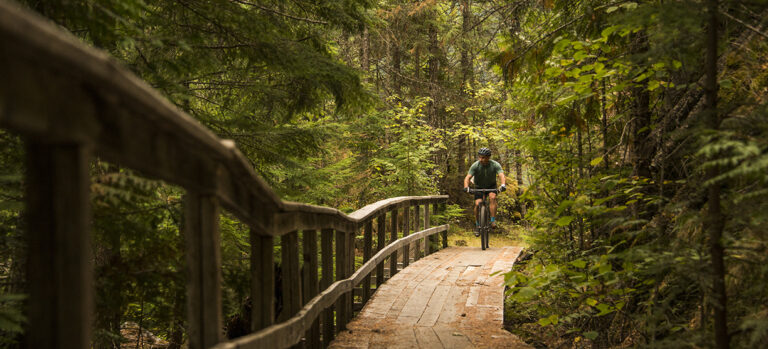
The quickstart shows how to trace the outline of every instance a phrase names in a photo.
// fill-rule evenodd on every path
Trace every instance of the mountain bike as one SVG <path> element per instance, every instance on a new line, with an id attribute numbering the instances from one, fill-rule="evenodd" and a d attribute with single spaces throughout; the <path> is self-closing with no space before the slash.
<path id="1" fill-rule="evenodd" d="M 482 202 L 478 206 L 476 220 L 479 224 L 479 231 L 481 239 L 481 248 L 484 250 L 489 247 L 489 234 L 492 229 L 490 219 L 490 209 L 488 201 L 488 194 L 492 192 L 495 193 L 499 193 L 499 189 L 473 189 L 469 188 L 468 194 L 483 193 Z"/>

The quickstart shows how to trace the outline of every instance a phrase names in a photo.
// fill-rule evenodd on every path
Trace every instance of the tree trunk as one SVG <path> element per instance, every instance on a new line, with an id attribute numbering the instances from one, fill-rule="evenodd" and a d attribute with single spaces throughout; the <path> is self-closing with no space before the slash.
<path id="1" fill-rule="evenodd" d="M 643 178 L 650 178 L 651 174 L 650 167 L 652 157 L 654 153 L 653 144 L 649 139 L 651 121 L 650 102 L 650 95 L 648 90 L 642 83 L 639 86 L 633 87 L 631 91 L 632 97 L 632 106 L 631 119 L 632 131 L 631 150 L 630 155 L 633 166 L 633 175 Z M 633 54 L 645 54 L 649 49 L 647 34 L 641 30 L 635 37 L 631 50 Z"/>
<path id="2" fill-rule="evenodd" d="M 467 123 L 469 119 L 465 111 L 470 102 L 469 101 L 470 96 L 466 91 L 467 85 L 472 83 L 473 77 L 473 68 L 470 49 L 470 43 L 469 32 L 472 20 L 470 3 L 466 0 L 461 0 L 462 18 L 462 33 L 461 56 L 461 69 L 462 73 L 461 88 L 462 103 L 461 120 L 458 121 L 462 123 Z M 468 137 L 464 135 L 460 135 L 457 140 L 457 150 L 455 156 L 456 166 L 455 187 L 457 191 L 463 187 L 463 180 L 467 172 L 467 165 L 465 157 L 468 151 L 467 146 Z M 457 192 L 457 203 L 463 206 L 469 204 L 470 198 Z"/>
<path id="3" fill-rule="evenodd" d="M 393 35 L 391 39 L 390 44 L 391 64 L 392 62 L 390 85 L 391 83 L 392 92 L 398 100 L 402 100 L 403 96 L 402 95 L 400 78 L 401 72 L 401 57 L 400 44 L 397 39 L 396 35 Z M 395 24 L 393 24 L 393 30 L 397 31 L 397 28 Z"/>
<path id="4" fill-rule="evenodd" d="M 602 82 L 601 110 L 602 118 L 602 127 L 603 149 L 603 162 L 606 170 L 610 169 L 609 168 L 608 151 L 608 126 L 607 122 L 606 99 L 606 92 L 605 79 L 603 79 Z"/>
<path id="5" fill-rule="evenodd" d="M 429 104 L 428 113 L 429 123 L 438 128 L 438 111 L 439 99 L 438 92 L 439 62 L 439 53 L 437 29 L 434 24 L 430 23 L 428 29 L 428 43 L 429 57 L 428 61 L 429 83 L 429 95 L 433 101 Z"/>
<path id="6" fill-rule="evenodd" d="M 361 36 L 360 55 L 360 60 L 361 70 L 367 73 L 371 72 L 370 71 L 370 57 L 369 53 L 370 39 L 368 28 L 364 28 Z M 366 79 L 370 80 L 370 77 L 366 75 Z"/>
<path id="7" fill-rule="evenodd" d="M 725 223 L 725 218 L 721 209 L 720 195 L 721 189 L 719 183 L 712 183 L 708 189 L 708 213 L 705 219 L 705 228 L 709 234 L 710 251 L 712 262 L 714 325 L 716 348 L 723 349 L 729 348 L 729 343 L 727 321 L 727 300 L 725 284 L 724 248 L 721 241 Z M 706 77 L 705 89 L 707 126 L 711 129 L 718 130 L 720 125 L 720 120 L 717 108 L 717 101 L 718 87 L 717 76 L 718 14 L 718 0 L 709 0 L 707 4 L 708 14 L 708 24 L 706 34 L 706 48 L 707 52 L 705 69 Z M 719 175 L 719 168 L 713 167 L 708 169 L 706 178 L 713 179 Z"/>

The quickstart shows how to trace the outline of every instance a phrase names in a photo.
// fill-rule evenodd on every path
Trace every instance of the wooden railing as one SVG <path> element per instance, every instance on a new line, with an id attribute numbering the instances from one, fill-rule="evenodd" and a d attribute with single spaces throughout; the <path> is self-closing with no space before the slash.
<path id="1" fill-rule="evenodd" d="M 230 141 L 222 141 L 104 53 L 83 45 L 74 37 L 18 5 L 0 0 L 0 126 L 22 136 L 26 147 L 27 168 L 25 201 L 28 233 L 29 332 L 26 337 L 30 348 L 89 348 L 93 308 L 93 271 L 90 253 L 89 163 L 95 156 L 185 188 L 183 229 L 186 248 L 188 274 L 188 333 L 191 347 L 256 348 L 292 346 L 304 338 L 310 348 L 325 344 L 348 323 L 355 310 L 372 296 L 372 274 L 377 286 L 415 258 L 436 248 L 435 234 L 441 233 L 445 248 L 447 225 L 430 228 L 430 205 L 434 213 L 448 196 L 399 197 L 381 201 L 348 215 L 331 208 L 281 201 Z M 222 328 L 220 235 L 218 221 L 221 207 L 251 227 L 252 334 L 231 342 L 224 342 Z M 275 324 L 274 237 L 279 237 L 281 249 L 283 308 Z M 364 265 L 354 271 L 355 235 L 362 230 Z M 374 250 L 374 221 L 378 240 Z"/>

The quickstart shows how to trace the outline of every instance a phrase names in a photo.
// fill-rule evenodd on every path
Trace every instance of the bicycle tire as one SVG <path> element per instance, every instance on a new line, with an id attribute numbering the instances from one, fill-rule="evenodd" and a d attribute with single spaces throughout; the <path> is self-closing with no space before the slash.
<path id="1" fill-rule="evenodd" d="M 480 231 L 481 243 L 481 249 L 484 250 L 488 247 L 488 229 L 489 219 L 488 208 L 484 203 L 480 205 L 478 212 L 479 216 Z"/>

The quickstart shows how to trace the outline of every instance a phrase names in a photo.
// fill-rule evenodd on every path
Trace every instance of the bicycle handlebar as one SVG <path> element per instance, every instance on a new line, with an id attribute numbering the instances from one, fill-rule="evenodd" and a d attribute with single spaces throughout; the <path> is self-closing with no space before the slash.
<path id="1" fill-rule="evenodd" d="M 476 189 L 470 188 L 468 192 L 469 194 L 476 193 L 483 193 L 488 192 L 499 193 L 499 190 L 497 189 Z"/>

